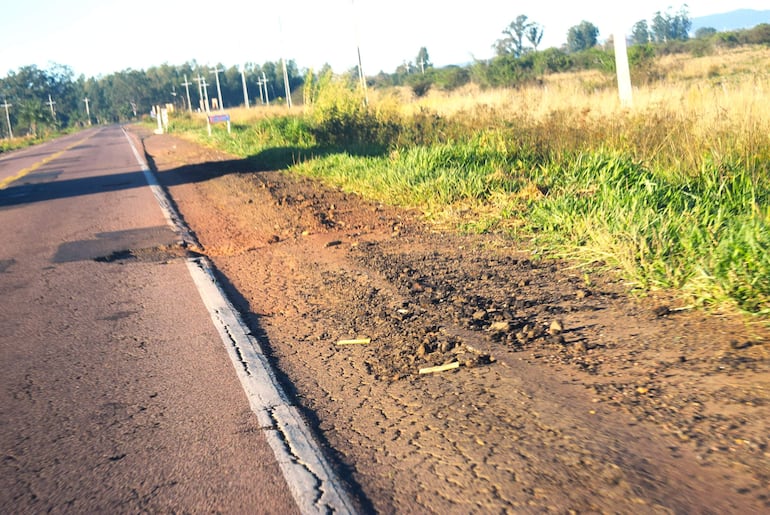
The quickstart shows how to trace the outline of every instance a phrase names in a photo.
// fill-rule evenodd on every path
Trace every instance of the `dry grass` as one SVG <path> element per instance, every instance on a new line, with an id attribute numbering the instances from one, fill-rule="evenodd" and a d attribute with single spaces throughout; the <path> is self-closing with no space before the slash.
<path id="1" fill-rule="evenodd" d="M 765 121 L 770 120 L 770 48 L 748 48 L 697 58 L 687 55 L 665 56 L 657 62 L 667 79 L 656 84 L 634 88 L 634 111 L 663 107 L 678 111 L 684 110 L 701 114 L 708 120 L 724 120 L 725 116 L 742 119 L 749 115 L 753 118 Z M 511 89 L 483 90 L 473 84 L 453 92 L 431 91 L 424 98 L 416 98 L 403 90 L 399 93 L 404 102 L 403 110 L 408 113 L 426 109 L 448 116 L 473 110 L 481 106 L 492 108 L 500 115 L 525 113 L 534 118 L 540 118 L 556 111 L 586 111 L 604 116 L 627 112 L 619 102 L 614 87 L 614 78 L 597 71 L 578 72 L 545 76 L 543 85 Z"/>

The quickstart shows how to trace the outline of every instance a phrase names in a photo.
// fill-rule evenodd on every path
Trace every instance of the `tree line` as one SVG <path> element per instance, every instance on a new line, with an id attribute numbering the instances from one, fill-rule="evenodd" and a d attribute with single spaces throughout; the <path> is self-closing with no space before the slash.
<path id="1" fill-rule="evenodd" d="M 10 124 L 15 136 L 34 136 L 67 128 L 92 124 L 117 123 L 134 119 L 150 112 L 153 105 L 171 103 L 179 110 L 203 108 L 202 86 L 205 82 L 209 100 L 218 98 L 214 69 L 221 69 L 218 79 L 224 108 L 244 104 L 241 69 L 234 66 L 226 68 L 220 64 L 214 68 L 201 66 L 194 62 L 182 65 L 174 66 L 166 64 L 144 70 L 129 69 L 97 78 L 75 77 L 71 67 L 57 64 L 45 70 L 33 65 L 21 67 L 0 80 L 0 108 L 7 104 Z M 282 62 L 267 62 L 263 64 L 248 64 L 243 67 L 251 104 L 280 101 L 286 97 Z M 302 86 L 303 77 L 294 61 L 286 61 L 290 92 Z M 1 123 L 0 135 L 8 136 L 8 123 Z M 190 100 L 188 105 L 187 96 L 188 87 Z"/>
<path id="2" fill-rule="evenodd" d="M 95 123 L 119 123 L 149 113 L 153 105 L 171 103 L 179 110 L 203 108 L 200 81 L 206 81 L 209 99 L 217 98 L 215 69 L 221 70 L 218 76 L 224 108 L 244 104 L 241 68 L 218 65 L 214 68 L 202 66 L 193 61 L 176 66 L 166 64 L 144 70 L 129 69 L 98 78 L 75 77 L 71 68 L 57 64 L 44 71 L 35 66 L 25 66 L 0 79 L 0 109 L 7 106 L 9 119 L 15 136 L 33 135 Z M 477 60 L 467 66 L 448 66 L 438 69 L 433 66 L 427 48 L 421 47 L 413 60 L 405 61 L 392 73 L 381 72 L 366 79 L 370 87 L 410 86 L 416 95 L 423 95 L 432 88 L 451 90 L 472 82 L 485 87 L 515 87 L 540 80 L 546 74 L 582 69 L 597 69 L 614 73 L 615 61 L 611 41 L 599 46 L 599 29 L 587 20 L 569 28 L 563 47 L 538 50 L 544 31 L 542 25 L 520 14 L 501 31 L 501 37 L 492 45 L 496 55 L 489 60 Z M 657 12 L 650 21 L 641 20 L 635 24 L 630 36 L 629 58 L 633 74 L 647 73 L 652 78 L 651 61 L 657 55 L 682 51 L 704 56 L 718 46 L 731 46 L 743 44 L 770 44 L 770 25 L 762 24 L 748 30 L 721 32 L 707 28 L 697 30 L 694 38 L 690 37 L 691 20 L 684 6 L 678 11 Z M 250 63 L 243 67 L 251 104 L 280 101 L 285 97 L 282 62 L 266 62 L 261 65 Z M 311 70 L 300 71 L 291 59 L 286 65 L 290 92 L 297 93 L 308 78 L 313 79 Z M 358 83 L 357 67 L 346 72 L 352 86 Z M 9 136 L 7 123 L 0 123 L 0 137 Z M 331 73 L 331 68 L 326 64 L 316 75 Z"/>
<path id="3" fill-rule="evenodd" d="M 503 30 L 501 38 L 493 46 L 497 54 L 489 60 L 477 60 L 464 70 L 449 68 L 434 72 L 435 81 L 426 85 L 425 78 L 411 79 L 418 96 L 433 87 L 448 88 L 470 82 L 489 87 L 512 87 L 540 81 L 545 74 L 585 69 L 596 69 L 609 73 L 615 73 L 614 45 L 611 35 L 603 44 L 599 43 L 599 28 L 585 20 L 569 28 L 566 37 L 566 44 L 559 48 L 537 49 L 544 29 L 525 15 L 520 15 Z M 707 55 L 717 48 L 748 44 L 770 44 L 770 24 L 761 24 L 751 29 L 722 32 L 712 28 L 700 28 L 691 36 L 692 21 L 685 6 L 676 11 L 656 12 L 650 20 L 641 20 L 634 25 L 628 40 L 632 79 L 637 83 L 656 79 L 660 76 L 654 69 L 653 61 L 656 56 L 674 53 L 690 53 L 695 56 Z"/>

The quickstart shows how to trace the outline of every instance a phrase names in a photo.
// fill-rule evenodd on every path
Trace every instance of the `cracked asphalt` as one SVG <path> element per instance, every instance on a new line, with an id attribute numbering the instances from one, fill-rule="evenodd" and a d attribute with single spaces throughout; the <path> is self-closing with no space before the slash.
<path id="1" fill-rule="evenodd" d="M 39 163 L 42 156 L 61 153 L 0 190 L 0 445 L 0 513 L 169 513 L 236 512 L 295 513 L 299 511 L 284 481 L 283 474 L 238 381 L 231 362 L 190 278 L 176 235 L 167 225 L 120 127 L 100 127 L 14 155 L 12 159 L 0 158 L 0 178 Z"/>

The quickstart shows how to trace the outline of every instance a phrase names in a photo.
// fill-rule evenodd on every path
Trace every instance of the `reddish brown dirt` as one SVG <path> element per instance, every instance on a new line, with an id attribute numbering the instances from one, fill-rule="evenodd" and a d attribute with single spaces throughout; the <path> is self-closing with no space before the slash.
<path id="1" fill-rule="evenodd" d="M 521 244 L 495 235 L 459 235 L 432 231 L 416 214 L 374 204 L 281 171 L 257 172 L 260 166 L 166 135 L 145 137 L 145 149 L 204 252 L 213 260 L 238 308 L 266 346 L 279 373 L 367 511 L 459 513 L 480 512 L 752 513 L 770 511 L 770 354 L 766 326 L 734 317 L 679 310 L 665 296 L 631 297 L 623 283 L 606 273 L 586 274 L 569 263 L 533 258 Z M 421 375 L 420 368 L 458 362 L 458 369 Z M 369 344 L 337 345 L 339 339 L 370 338 Z"/>

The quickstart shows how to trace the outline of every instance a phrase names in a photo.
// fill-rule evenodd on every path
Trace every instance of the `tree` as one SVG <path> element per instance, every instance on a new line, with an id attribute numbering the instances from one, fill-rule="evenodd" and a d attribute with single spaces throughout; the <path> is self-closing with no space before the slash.
<path id="1" fill-rule="evenodd" d="M 541 41 L 543 36 L 543 27 L 536 23 L 531 23 L 526 32 L 526 36 L 535 51 L 537 51 L 537 48 Z"/>
<path id="2" fill-rule="evenodd" d="M 687 40 L 689 37 L 689 31 L 692 26 L 692 21 L 689 16 L 685 5 L 683 6 L 677 14 L 673 14 L 668 11 L 666 13 L 656 12 L 653 18 L 650 31 L 652 38 L 655 42 L 661 43 L 674 40 Z"/>
<path id="3" fill-rule="evenodd" d="M 680 40 L 685 40 L 689 39 L 689 32 L 692 26 L 692 21 L 687 11 L 686 5 L 681 7 L 679 12 L 671 18 L 670 29 L 671 27 L 671 39 Z"/>
<path id="4" fill-rule="evenodd" d="M 598 27 L 587 21 L 582 21 L 580 24 L 572 27 L 568 30 L 567 39 L 568 50 L 572 52 L 577 52 L 591 48 L 597 44 L 599 31 Z"/>
<path id="5" fill-rule="evenodd" d="M 650 42 L 650 33 L 647 21 L 645 20 L 640 20 L 633 26 L 631 36 L 632 44 L 637 45 L 642 45 L 646 44 Z"/>
<path id="6" fill-rule="evenodd" d="M 524 51 L 523 41 L 528 28 L 532 25 L 528 20 L 527 15 L 519 15 L 516 19 L 507 26 L 502 32 L 505 37 L 498 40 L 494 46 L 498 56 L 511 54 L 515 57 L 520 57 Z"/>
<path id="7" fill-rule="evenodd" d="M 709 38 L 717 33 L 717 29 L 710 27 L 701 27 L 695 30 L 695 38 L 700 39 Z"/>

